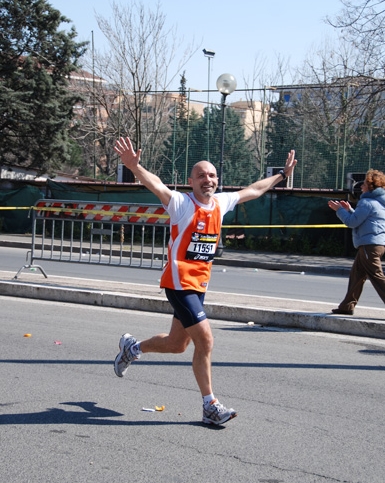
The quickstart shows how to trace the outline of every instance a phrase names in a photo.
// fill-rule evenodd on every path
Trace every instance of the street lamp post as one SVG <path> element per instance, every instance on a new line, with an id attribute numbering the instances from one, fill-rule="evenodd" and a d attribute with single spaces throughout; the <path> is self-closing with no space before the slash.
<path id="1" fill-rule="evenodd" d="M 237 84 L 236 80 L 234 76 L 230 74 L 222 74 L 217 80 L 216 84 L 218 90 L 222 95 L 221 107 L 222 113 L 221 145 L 220 154 L 219 166 L 218 179 L 218 192 L 223 192 L 223 175 L 224 153 L 225 127 L 225 116 L 226 100 L 227 96 L 233 92 L 236 88 Z M 223 253 L 223 247 L 222 238 L 220 234 L 220 238 L 217 249 L 216 254 L 217 257 L 221 257 Z"/>
<path id="2" fill-rule="evenodd" d="M 92 30 L 92 85 L 93 107 L 93 121 L 94 125 L 93 128 L 93 176 L 95 180 L 96 178 L 96 106 L 95 83 L 95 66 L 94 43 L 94 33 Z"/>
<path id="3" fill-rule="evenodd" d="M 187 185 L 188 177 L 188 169 L 189 149 L 189 145 L 190 123 L 190 96 L 191 92 L 200 92 L 200 90 L 194 89 L 189 88 L 188 91 L 187 113 L 187 123 L 186 144 L 186 148 L 185 165 L 184 180 L 184 184 Z"/>
<path id="4" fill-rule="evenodd" d="M 208 59 L 208 81 L 207 102 L 207 149 L 206 158 L 209 162 L 210 137 L 210 108 L 209 104 L 210 100 L 210 63 L 211 59 L 215 57 L 215 52 L 211 50 L 206 49 L 202 49 L 204 54 Z"/>

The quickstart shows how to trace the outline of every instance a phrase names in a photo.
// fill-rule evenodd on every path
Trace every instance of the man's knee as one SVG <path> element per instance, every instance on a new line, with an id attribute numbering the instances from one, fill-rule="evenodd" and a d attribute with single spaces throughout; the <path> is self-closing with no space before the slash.
<path id="1" fill-rule="evenodd" d="M 185 352 L 189 344 L 190 340 L 188 339 L 186 340 L 178 340 L 170 341 L 169 344 L 169 351 L 174 354 L 179 354 Z"/>
<path id="2" fill-rule="evenodd" d="M 198 350 L 200 350 L 206 353 L 211 353 L 213 349 L 214 344 L 214 340 L 212 336 L 212 335 L 201 338 L 203 339 L 198 342 Z M 195 347 L 197 347 L 197 344 L 195 344 Z"/>
<path id="3" fill-rule="evenodd" d="M 213 349 L 214 343 L 214 339 L 211 330 L 210 326 L 205 324 L 201 326 L 197 325 L 197 329 L 192 336 L 193 341 L 195 346 L 195 349 L 201 352 L 206 353 L 211 353 Z"/>

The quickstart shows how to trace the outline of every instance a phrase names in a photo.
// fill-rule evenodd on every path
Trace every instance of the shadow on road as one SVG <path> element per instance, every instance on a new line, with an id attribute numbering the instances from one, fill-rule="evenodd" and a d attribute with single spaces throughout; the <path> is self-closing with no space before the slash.
<path id="1" fill-rule="evenodd" d="M 77 407 L 83 409 L 83 411 L 75 410 L 69 410 L 58 408 L 49 408 L 44 411 L 31 413 L 3 414 L 0 415 L 0 425 L 34 425 L 38 424 L 49 425 L 60 425 L 64 424 L 77 425 L 125 426 L 141 426 L 178 425 L 201 426 L 211 429 L 224 429 L 224 426 L 214 427 L 205 425 L 201 422 L 193 421 L 161 421 L 147 420 L 135 421 L 106 419 L 111 418 L 125 416 L 123 414 L 107 408 L 97 407 L 97 403 L 85 401 L 79 402 L 65 402 L 60 404 Z M 6 403 L 0 405 L 2 407 L 7 407 L 15 405 L 17 403 Z M 58 433 L 58 430 L 53 431 Z"/>

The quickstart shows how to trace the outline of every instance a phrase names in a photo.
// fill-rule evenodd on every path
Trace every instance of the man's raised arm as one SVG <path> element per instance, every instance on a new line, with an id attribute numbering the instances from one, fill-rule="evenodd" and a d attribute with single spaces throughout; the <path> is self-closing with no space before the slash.
<path id="1" fill-rule="evenodd" d="M 261 196 L 267 191 L 272 188 L 277 184 L 284 179 L 288 177 L 293 173 L 295 165 L 297 164 L 297 160 L 295 158 L 295 151 L 291 150 L 288 155 L 285 165 L 281 173 L 275 175 L 255 182 L 250 185 L 242 190 L 238 191 L 240 198 L 238 203 L 242 203 L 250 200 L 255 199 Z"/>
<path id="2" fill-rule="evenodd" d="M 121 137 L 116 143 L 114 149 L 119 155 L 122 162 L 135 176 L 138 180 L 160 199 L 161 203 L 167 206 L 170 200 L 172 192 L 160 179 L 159 177 L 153 174 L 140 165 L 141 150 L 139 149 L 136 153 L 134 150 L 131 142 L 128 137 L 125 138 Z"/>

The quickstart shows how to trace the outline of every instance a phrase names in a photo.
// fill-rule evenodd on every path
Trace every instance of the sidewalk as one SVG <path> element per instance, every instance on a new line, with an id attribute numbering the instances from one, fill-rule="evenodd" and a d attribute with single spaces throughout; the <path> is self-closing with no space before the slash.
<path id="1" fill-rule="evenodd" d="M 370 309 L 357 307 L 354 316 L 337 316 L 330 313 L 335 304 L 321 303 L 275 298 L 230 294 L 208 291 L 205 304 L 206 312 L 209 318 L 243 323 L 254 322 L 254 327 L 263 326 L 270 326 L 328 332 L 385 339 L 385 309 Z M 72 303 L 90 304 L 99 306 L 167 313 L 171 313 L 170 306 L 163 292 L 156 286 L 90 280 L 81 278 L 57 277 L 50 276 L 47 280 L 38 272 L 22 272 L 17 280 L 13 280 L 15 273 L 0 271 L 0 295 L 14 296 Z M 222 257 L 215 260 L 215 264 L 278 270 L 348 275 L 353 259 L 343 258 L 318 257 L 267 253 L 254 253 L 225 249 Z M 0 245 L 30 249 L 30 237 L 0 234 Z"/>
<path id="2" fill-rule="evenodd" d="M 344 275 L 348 276 L 353 260 L 352 258 L 312 256 L 266 252 L 254 252 L 239 250 L 224 249 L 222 257 L 215 259 L 215 264 L 220 265 L 278 270 L 319 273 L 334 275 Z M 0 233 L 0 247 L 3 246 L 23 248 L 27 250 L 31 248 L 31 235 L 22 235 L 4 234 Z"/>

